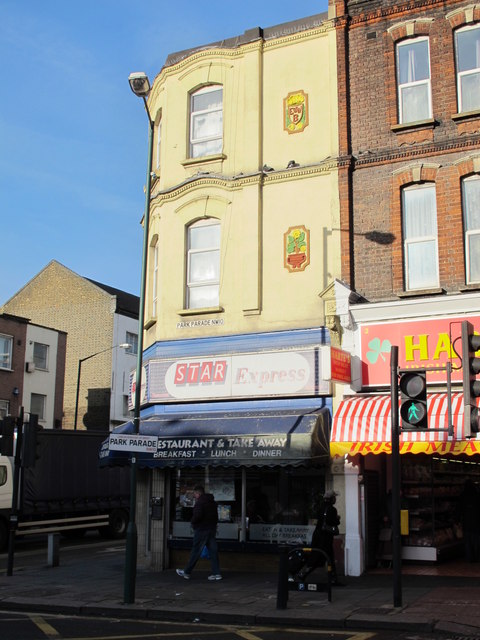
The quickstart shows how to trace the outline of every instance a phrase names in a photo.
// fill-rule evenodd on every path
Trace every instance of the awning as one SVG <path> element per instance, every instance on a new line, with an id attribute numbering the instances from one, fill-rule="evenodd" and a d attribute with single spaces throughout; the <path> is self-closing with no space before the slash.
<path id="1" fill-rule="evenodd" d="M 115 429 L 102 446 L 100 453 L 101 465 L 128 464 L 131 456 L 136 454 L 138 467 L 158 467 L 231 466 L 297 466 L 309 464 L 313 462 L 325 464 L 329 459 L 329 440 L 330 412 L 327 408 L 308 410 L 287 410 L 256 412 L 218 412 L 199 414 L 181 414 L 157 416 L 141 420 L 139 438 L 134 433 L 133 423 L 129 422 Z"/>
<path id="2" fill-rule="evenodd" d="M 391 396 L 377 396 L 353 397 L 342 401 L 334 415 L 330 445 L 331 456 L 358 455 L 391 453 Z M 452 394 L 452 420 L 454 427 L 454 437 L 449 437 L 447 432 L 435 432 L 430 429 L 448 429 L 448 400 L 446 392 L 427 395 L 429 431 L 411 432 L 402 431 L 400 435 L 400 453 L 414 453 L 468 455 L 480 454 L 480 442 L 478 438 L 466 439 L 464 435 L 463 394 L 459 393 Z"/>

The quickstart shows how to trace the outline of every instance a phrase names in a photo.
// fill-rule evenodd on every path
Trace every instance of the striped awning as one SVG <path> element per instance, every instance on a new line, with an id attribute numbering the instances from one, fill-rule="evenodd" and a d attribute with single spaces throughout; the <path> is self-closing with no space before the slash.
<path id="1" fill-rule="evenodd" d="M 356 396 L 342 401 L 334 416 L 330 441 L 330 456 L 358 455 L 391 453 L 391 399 L 390 395 L 363 397 Z M 420 432 L 402 431 L 400 435 L 400 453 L 414 453 L 468 455 L 480 454 L 480 438 L 466 439 L 464 435 L 463 393 L 452 393 L 452 407 L 453 437 L 449 437 L 446 431 L 433 431 L 433 429 L 448 429 L 448 398 L 446 393 L 428 394 L 427 399 L 429 430 Z"/>

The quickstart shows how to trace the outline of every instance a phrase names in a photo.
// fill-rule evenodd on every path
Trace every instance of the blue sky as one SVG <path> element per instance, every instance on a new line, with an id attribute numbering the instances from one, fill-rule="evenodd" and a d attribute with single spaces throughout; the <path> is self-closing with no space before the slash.
<path id="1" fill-rule="evenodd" d="M 239 4 L 217 0 L 201 3 L 188 0 L 168 3 L 154 0 L 0 0 L 0 58 L 3 62 L 3 79 L 0 85 L 0 216 L 2 223 L 2 239 L 0 255 L 0 305 L 6 301 L 53 259 L 81 275 L 133 293 L 139 293 L 142 232 L 140 221 L 143 212 L 147 146 L 147 120 L 141 101 L 131 93 L 127 78 L 132 71 L 145 71 L 152 81 L 161 69 L 169 53 L 237 35 L 252 27 L 266 27 L 327 11 L 327 0 L 293 3 L 289 0 L 245 1 Z"/>

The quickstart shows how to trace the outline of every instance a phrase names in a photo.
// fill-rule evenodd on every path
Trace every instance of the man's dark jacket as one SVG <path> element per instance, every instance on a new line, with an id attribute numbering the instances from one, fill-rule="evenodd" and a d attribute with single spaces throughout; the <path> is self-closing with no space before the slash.
<path id="1" fill-rule="evenodd" d="M 195 530 L 216 530 L 218 519 L 217 506 L 213 494 L 201 494 L 194 504 L 191 522 L 192 528 Z"/>

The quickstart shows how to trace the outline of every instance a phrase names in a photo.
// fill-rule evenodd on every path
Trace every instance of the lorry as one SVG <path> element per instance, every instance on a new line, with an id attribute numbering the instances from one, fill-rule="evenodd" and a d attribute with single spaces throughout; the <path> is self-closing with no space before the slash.
<path id="1" fill-rule="evenodd" d="M 125 535 L 129 519 L 130 489 L 129 467 L 99 467 L 99 451 L 106 432 L 77 431 L 44 429 L 37 432 L 34 462 L 30 467 L 19 467 L 17 511 L 12 520 L 17 521 L 16 535 L 57 531 L 65 535 L 82 534 L 88 529 L 97 528 L 101 534 L 116 539 Z M 0 549 L 5 549 L 8 542 L 14 487 L 15 457 L 0 455 Z"/>

